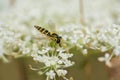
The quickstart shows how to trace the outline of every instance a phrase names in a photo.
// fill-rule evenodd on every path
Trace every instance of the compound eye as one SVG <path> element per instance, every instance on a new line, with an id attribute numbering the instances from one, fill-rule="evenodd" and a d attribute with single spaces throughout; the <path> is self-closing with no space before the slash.
<path id="1" fill-rule="evenodd" d="M 56 39 L 58 40 L 55 42 L 60 43 L 60 39 Z"/>
<path id="2" fill-rule="evenodd" d="M 63 37 L 59 36 L 60 39 Z"/>

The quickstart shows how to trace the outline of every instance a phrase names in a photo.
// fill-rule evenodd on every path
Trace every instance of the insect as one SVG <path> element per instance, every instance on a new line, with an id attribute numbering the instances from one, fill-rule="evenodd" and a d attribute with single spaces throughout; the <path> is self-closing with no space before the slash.
<path id="1" fill-rule="evenodd" d="M 48 37 L 53 40 L 58 44 L 59 44 L 60 47 L 61 45 L 61 43 L 62 37 L 55 33 L 50 32 L 44 28 L 40 27 L 41 26 L 34 25 L 35 28 L 40 32 Z"/>

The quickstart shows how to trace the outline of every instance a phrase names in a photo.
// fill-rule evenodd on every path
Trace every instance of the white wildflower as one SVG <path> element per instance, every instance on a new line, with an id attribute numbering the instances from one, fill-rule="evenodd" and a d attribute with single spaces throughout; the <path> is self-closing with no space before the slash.
<path id="1" fill-rule="evenodd" d="M 84 47 L 82 46 L 84 45 L 76 44 L 78 47 L 82 49 Z"/>
<path id="2" fill-rule="evenodd" d="M 0 49 L 0 58 L 5 52 L 3 46 L 1 44 Z"/>
<path id="3" fill-rule="evenodd" d="M 113 51 L 113 52 L 116 56 L 120 55 L 120 46 L 116 46 Z"/>
<path id="4" fill-rule="evenodd" d="M 61 76 L 64 78 L 65 78 L 65 76 L 67 73 L 67 71 L 62 69 L 65 68 L 66 68 L 71 66 L 75 63 L 69 60 L 67 60 L 73 56 L 73 54 L 68 53 L 64 53 L 65 50 L 64 50 L 60 48 L 61 49 L 58 48 L 55 52 L 54 54 L 53 51 L 54 53 L 54 49 L 48 49 L 44 47 L 44 48 L 41 49 L 43 50 L 38 50 L 38 53 L 34 54 L 31 54 L 31 55 L 33 58 L 33 60 L 37 61 L 44 64 L 44 67 L 46 67 L 45 72 L 46 70 L 45 74 L 46 74 L 48 79 L 52 79 L 55 78 L 56 75 Z M 49 69 L 51 70 L 48 70 Z M 43 72 L 44 74 L 44 71 Z"/>
<path id="5" fill-rule="evenodd" d="M 102 62 L 104 61 L 108 61 L 110 56 L 107 52 L 104 57 L 99 57 L 98 60 Z"/>
<path id="6" fill-rule="evenodd" d="M 58 76 L 65 76 L 67 74 L 67 70 L 59 69 L 56 71 Z"/>
<path id="7" fill-rule="evenodd" d="M 65 64 L 64 67 L 69 67 L 73 65 L 75 63 L 69 60 L 64 60 L 63 63 Z"/>
<path id="8" fill-rule="evenodd" d="M 88 53 L 87 49 L 83 49 L 82 51 L 83 55 L 86 55 Z"/>
<path id="9" fill-rule="evenodd" d="M 107 47 L 103 46 L 101 46 L 101 51 L 104 52 L 107 50 Z"/>
<path id="10" fill-rule="evenodd" d="M 28 48 L 24 48 L 22 51 L 23 54 L 29 54 L 30 53 L 30 49 Z"/>
<path id="11" fill-rule="evenodd" d="M 51 70 L 48 72 L 46 72 L 47 78 L 47 80 L 52 79 L 54 79 L 56 75 L 57 74 L 53 71 L 55 70 Z"/>
<path id="12" fill-rule="evenodd" d="M 66 54 L 68 53 L 60 53 L 59 56 L 63 59 L 67 59 L 73 56 L 73 54 L 68 54 L 70 53 Z"/>
<path id="13" fill-rule="evenodd" d="M 57 65 L 57 63 L 59 59 L 60 58 L 56 57 L 52 56 L 54 57 L 48 57 L 48 58 L 44 63 L 46 64 L 44 65 L 48 67 Z"/>
<path id="14" fill-rule="evenodd" d="M 112 58 L 107 52 L 104 57 L 99 57 L 98 60 L 102 62 L 105 61 L 106 65 L 111 66 L 110 59 Z"/>

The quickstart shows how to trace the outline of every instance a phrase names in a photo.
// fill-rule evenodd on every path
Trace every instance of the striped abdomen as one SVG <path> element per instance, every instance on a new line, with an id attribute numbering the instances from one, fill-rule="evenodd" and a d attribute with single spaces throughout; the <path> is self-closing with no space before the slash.
<path id="1" fill-rule="evenodd" d="M 39 26 L 37 26 L 35 25 L 34 27 L 43 34 L 44 34 L 50 37 L 50 32 L 47 30 Z"/>

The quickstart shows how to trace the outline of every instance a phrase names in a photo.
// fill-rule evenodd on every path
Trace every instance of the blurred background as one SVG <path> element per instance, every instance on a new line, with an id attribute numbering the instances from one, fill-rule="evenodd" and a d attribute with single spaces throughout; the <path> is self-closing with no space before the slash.
<path id="1" fill-rule="evenodd" d="M 25 26 L 32 27 L 36 24 L 40 25 L 44 25 L 51 21 L 53 22 L 58 26 L 66 24 L 79 24 L 86 25 L 84 24 L 97 26 L 101 25 L 118 24 L 120 24 L 120 0 L 0 0 L 0 23 L 3 23 L 16 26 L 17 29 L 18 25 L 22 27 L 21 28 Z M 89 61 L 89 65 L 88 63 L 86 68 L 84 67 L 84 66 L 86 62 L 86 58 L 76 50 L 76 52 L 74 52 L 71 48 L 71 52 L 75 53 L 75 55 L 72 60 L 75 61 L 76 64 L 68 69 L 69 73 L 67 76 L 69 77 L 73 76 L 74 80 L 109 80 L 109 71 L 105 64 L 98 61 L 97 59 L 99 56 L 103 56 L 104 55 L 99 53 L 94 55 L 89 55 L 89 57 L 87 61 Z M 35 71 L 29 70 L 31 69 L 27 66 L 30 65 L 38 66 L 37 65 L 32 59 L 33 58 L 23 57 L 25 58 L 20 58 L 11 60 L 9 63 L 2 63 L 4 62 L 0 61 L 0 80 L 45 80 L 45 76 L 38 75 Z M 88 73 L 84 72 L 87 68 Z"/>

